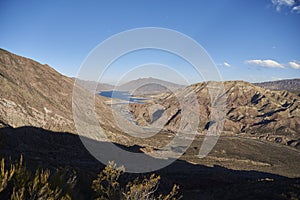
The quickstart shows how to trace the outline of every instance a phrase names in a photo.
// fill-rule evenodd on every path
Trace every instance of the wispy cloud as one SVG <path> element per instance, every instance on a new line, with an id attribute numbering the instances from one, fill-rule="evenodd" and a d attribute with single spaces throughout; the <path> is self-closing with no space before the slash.
<path id="1" fill-rule="evenodd" d="M 231 66 L 228 62 L 224 62 L 223 65 L 223 66 L 227 67 L 231 67 Z"/>
<path id="2" fill-rule="evenodd" d="M 300 13 L 300 9 L 299 0 L 271 0 L 273 5 L 276 7 L 276 11 L 280 12 L 283 6 L 284 7 L 288 7 L 290 9 L 291 7 L 291 12 Z"/>
<path id="3" fill-rule="evenodd" d="M 292 61 L 288 63 L 290 67 L 294 68 L 295 69 L 300 69 L 300 63 L 297 63 L 296 61 Z"/>
<path id="4" fill-rule="evenodd" d="M 279 5 L 292 6 L 295 2 L 295 0 L 272 0 L 272 3 L 275 5 Z"/>
<path id="5" fill-rule="evenodd" d="M 276 68 L 284 68 L 284 66 L 276 61 L 268 59 L 269 60 L 262 60 L 256 59 L 258 60 L 248 60 L 244 62 L 247 64 L 255 65 L 263 67 Z"/>
<path id="6" fill-rule="evenodd" d="M 292 8 L 292 12 L 299 13 L 300 13 L 300 4 L 299 6 L 295 6 Z"/>

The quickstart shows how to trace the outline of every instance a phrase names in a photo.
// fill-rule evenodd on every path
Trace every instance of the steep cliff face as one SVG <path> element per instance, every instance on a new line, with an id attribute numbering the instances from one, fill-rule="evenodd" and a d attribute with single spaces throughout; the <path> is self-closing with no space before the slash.
<path id="1" fill-rule="evenodd" d="M 224 83 L 227 107 L 223 130 L 223 133 L 243 134 L 244 135 L 295 146 L 299 145 L 300 131 L 300 99 L 296 94 L 285 91 L 274 91 L 262 88 L 246 82 L 240 81 L 229 81 Z M 175 94 L 167 95 L 152 102 L 145 104 L 132 104 L 131 111 L 140 125 L 146 126 L 152 123 L 153 114 L 158 111 L 148 109 L 159 103 L 163 108 L 161 112 L 167 115 L 169 120 L 164 125 L 164 129 L 175 130 L 179 127 L 181 115 L 179 108 L 178 98 L 182 98 L 183 106 L 188 107 L 189 112 L 199 112 L 200 114 L 198 133 L 205 133 L 209 127 L 210 123 L 211 108 L 210 96 L 207 87 L 207 83 L 200 83 L 189 86 Z M 191 91 L 197 95 L 199 110 L 194 110 L 195 102 L 191 102 L 190 97 Z"/>

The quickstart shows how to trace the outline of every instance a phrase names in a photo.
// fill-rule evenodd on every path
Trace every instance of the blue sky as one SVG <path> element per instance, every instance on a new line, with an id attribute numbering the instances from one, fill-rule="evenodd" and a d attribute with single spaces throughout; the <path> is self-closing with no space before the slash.
<path id="1" fill-rule="evenodd" d="M 63 74 L 70 76 L 76 76 L 80 66 L 91 50 L 104 40 L 115 34 L 129 29 L 145 27 L 161 27 L 176 30 L 192 38 L 203 46 L 217 65 L 223 80 L 243 80 L 252 82 L 273 80 L 289 78 L 299 78 L 300 72 L 300 0 L 255 0 L 251 1 L 233 0 L 227 0 L 213 1 L 209 0 L 171 1 L 147 0 L 117 1 L 107 1 L 103 0 L 97 1 L 57 1 L 53 0 L 37 1 L 27 1 L 1 0 L 0 5 L 0 47 L 12 52 L 50 65 Z M 118 68 L 123 64 L 117 65 L 105 76 L 105 81 L 112 83 L 116 81 L 120 75 L 120 70 L 124 72 L 135 66 L 130 66 L 133 62 L 128 62 L 129 59 L 139 59 L 139 64 L 146 62 L 151 62 L 151 56 L 154 52 L 145 52 L 128 58 L 122 69 Z M 201 78 L 192 76 L 193 72 L 180 61 L 170 63 L 178 72 L 192 77 L 191 82 L 200 82 Z M 164 64 L 165 59 L 165 54 L 159 59 Z M 148 58 L 143 60 L 143 55 Z"/>

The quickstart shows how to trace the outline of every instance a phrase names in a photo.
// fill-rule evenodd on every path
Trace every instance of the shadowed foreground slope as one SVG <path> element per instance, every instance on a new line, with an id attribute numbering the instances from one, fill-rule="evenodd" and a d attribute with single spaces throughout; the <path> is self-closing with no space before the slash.
<path id="1" fill-rule="evenodd" d="M 300 184 L 299 180 L 273 174 L 254 171 L 231 170 L 219 166 L 207 167 L 199 165 L 194 165 L 184 161 L 178 160 L 171 165 L 163 169 L 156 172 L 162 177 L 160 190 L 165 191 L 169 190 L 173 183 L 181 185 L 181 191 L 185 199 L 282 199 L 288 199 L 292 196 L 296 198 L 300 198 Z M 38 167 L 47 168 L 52 170 L 65 168 L 76 170 L 80 176 L 77 184 L 76 189 L 79 194 L 79 199 L 85 199 L 90 198 L 89 194 L 86 190 L 96 175 L 104 166 L 91 156 L 85 149 L 77 135 L 66 133 L 51 132 L 40 128 L 28 127 L 14 128 L 4 128 L 0 129 L 0 153 L 1 157 L 11 158 L 16 161 L 22 153 L 26 164 L 29 169 L 34 169 Z M 122 147 L 129 151 L 139 152 L 139 146 L 131 147 Z M 127 178 L 137 176 L 132 174 L 126 174 Z M 97 145 L 101 145 L 101 143 L 94 141 L 90 141 Z"/>

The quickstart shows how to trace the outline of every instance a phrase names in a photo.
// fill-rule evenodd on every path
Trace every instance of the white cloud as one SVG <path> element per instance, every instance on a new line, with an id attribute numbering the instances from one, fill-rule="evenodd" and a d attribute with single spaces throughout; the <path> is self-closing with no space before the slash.
<path id="1" fill-rule="evenodd" d="M 231 67 L 231 66 L 228 62 L 224 62 L 223 65 L 223 66 L 227 67 Z"/>
<path id="2" fill-rule="evenodd" d="M 281 5 L 290 6 L 294 5 L 295 1 L 296 0 L 272 0 L 272 3 L 275 5 Z"/>
<path id="3" fill-rule="evenodd" d="M 294 62 L 296 61 L 292 61 L 288 63 L 290 67 L 294 68 L 295 69 L 300 69 L 300 63 Z"/>
<path id="4" fill-rule="evenodd" d="M 292 8 L 292 12 L 300 13 L 300 4 L 299 6 L 295 6 Z"/>
<path id="5" fill-rule="evenodd" d="M 279 13 L 281 11 L 281 7 L 284 6 L 290 7 L 294 5 L 295 4 L 295 0 L 272 0 L 273 5 L 277 6 L 276 7 L 276 9 Z"/>
<path id="6" fill-rule="evenodd" d="M 281 64 L 273 60 L 248 60 L 244 62 L 247 64 L 255 65 L 263 67 L 278 68 L 283 68 L 285 67 Z"/>
<path id="7" fill-rule="evenodd" d="M 291 8 L 292 6 L 291 12 L 298 13 L 300 13 L 300 7 L 299 3 L 300 1 L 298 0 L 271 0 L 273 4 L 276 8 L 276 11 L 280 12 L 282 7 L 284 6 L 285 7 Z"/>

